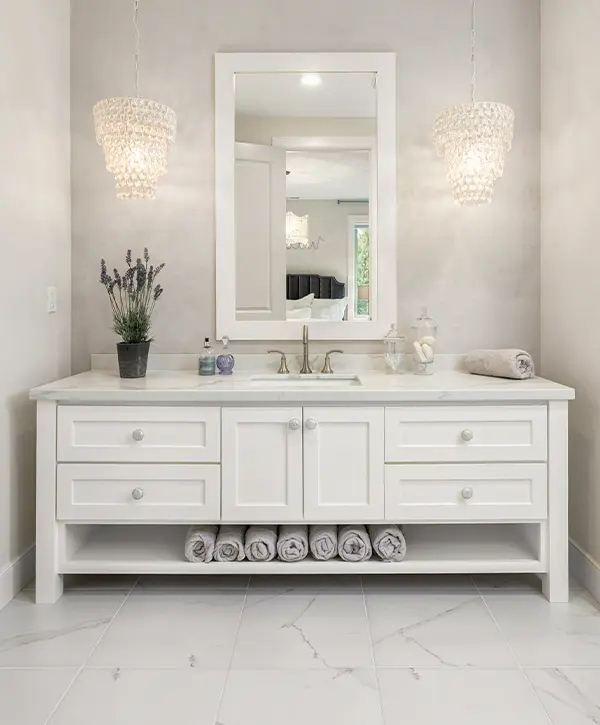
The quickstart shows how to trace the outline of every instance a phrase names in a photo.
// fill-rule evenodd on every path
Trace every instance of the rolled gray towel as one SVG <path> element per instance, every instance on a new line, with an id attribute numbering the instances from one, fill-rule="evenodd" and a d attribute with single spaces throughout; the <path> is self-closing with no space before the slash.
<path id="1" fill-rule="evenodd" d="M 246 532 L 245 541 L 245 553 L 248 559 L 253 562 L 267 562 L 273 560 L 277 553 L 277 526 L 265 526 L 255 525 L 249 527 Z"/>
<path id="2" fill-rule="evenodd" d="M 332 559 L 336 557 L 338 553 L 338 540 L 337 525 L 318 525 L 310 526 L 309 535 L 310 550 L 313 556 L 316 560 L 324 561 Z"/>
<path id="3" fill-rule="evenodd" d="M 476 350 L 469 353 L 466 357 L 464 363 L 467 371 L 473 374 L 512 379 L 526 379 L 535 375 L 533 357 L 526 351 L 518 349 L 499 349 L 497 350 Z"/>
<path id="4" fill-rule="evenodd" d="M 405 558 L 407 549 L 405 538 L 399 526 L 382 524 L 384 525 L 370 525 L 368 528 L 373 548 L 378 557 L 387 562 L 400 562 Z"/>
<path id="5" fill-rule="evenodd" d="M 213 558 L 218 527 L 210 525 L 194 525 L 189 527 L 186 535 L 185 546 L 185 555 L 188 560 L 193 563 L 209 563 Z"/>
<path id="6" fill-rule="evenodd" d="M 280 560 L 286 562 L 296 562 L 304 560 L 309 553 L 308 534 L 308 527 L 305 525 L 280 525 L 277 543 L 277 552 Z"/>
<path id="7" fill-rule="evenodd" d="M 359 562 L 366 561 L 372 557 L 372 548 L 369 536 L 364 525 L 349 525 L 341 528 L 338 535 L 338 553 L 343 560 L 349 562 Z"/>
<path id="8" fill-rule="evenodd" d="M 240 525 L 222 525 L 216 539 L 215 552 L 214 556 L 216 561 L 221 562 L 230 562 L 241 561 L 245 559 L 244 540 L 245 527 Z"/>

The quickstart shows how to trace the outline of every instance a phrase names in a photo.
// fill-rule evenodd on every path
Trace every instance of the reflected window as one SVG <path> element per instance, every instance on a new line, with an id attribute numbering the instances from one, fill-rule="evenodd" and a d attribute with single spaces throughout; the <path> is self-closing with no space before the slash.
<path id="1" fill-rule="evenodd" d="M 354 319 L 370 319 L 371 313 L 370 293 L 371 287 L 371 241 L 368 216 L 355 216 L 350 218 L 349 232 L 350 236 L 351 260 L 352 267 L 349 277 L 354 282 L 349 296 Z"/>

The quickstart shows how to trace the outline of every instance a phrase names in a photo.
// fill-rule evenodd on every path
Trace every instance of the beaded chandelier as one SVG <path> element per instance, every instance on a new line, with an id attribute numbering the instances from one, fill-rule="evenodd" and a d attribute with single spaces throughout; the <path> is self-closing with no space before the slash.
<path id="1" fill-rule="evenodd" d="M 460 205 L 475 205 L 491 202 L 495 181 L 503 175 L 505 156 L 512 144 L 515 114 L 509 106 L 500 103 L 475 101 L 476 70 L 475 59 L 475 0 L 471 2 L 471 102 L 448 109 L 438 116 L 434 125 L 434 139 L 437 151 L 445 159 L 446 177 L 452 188 L 455 201 Z"/>
<path id="2" fill-rule="evenodd" d="M 136 33 L 135 64 L 135 97 L 110 98 L 98 102 L 93 109 L 97 143 L 103 147 L 107 170 L 115 175 L 117 197 L 124 199 L 134 198 L 153 199 L 159 177 L 166 173 L 168 152 L 176 137 L 176 114 L 171 108 L 155 101 L 139 98 L 139 65 L 140 35 L 138 21 L 139 0 L 134 0 L 134 13 L 133 20 Z"/>

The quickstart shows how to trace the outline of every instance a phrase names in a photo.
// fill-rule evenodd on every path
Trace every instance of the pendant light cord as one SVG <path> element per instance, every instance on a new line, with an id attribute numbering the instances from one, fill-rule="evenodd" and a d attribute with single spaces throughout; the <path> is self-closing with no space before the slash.
<path id="1" fill-rule="evenodd" d="M 138 21 L 139 0 L 134 0 L 134 7 L 133 22 L 135 30 L 135 90 L 136 98 L 139 98 L 139 66 L 140 44 L 140 31 Z"/>
<path id="2" fill-rule="evenodd" d="M 471 102 L 474 106 L 475 102 L 476 73 L 475 50 L 476 37 L 475 22 L 475 0 L 472 0 L 471 7 L 471 83 Z"/>

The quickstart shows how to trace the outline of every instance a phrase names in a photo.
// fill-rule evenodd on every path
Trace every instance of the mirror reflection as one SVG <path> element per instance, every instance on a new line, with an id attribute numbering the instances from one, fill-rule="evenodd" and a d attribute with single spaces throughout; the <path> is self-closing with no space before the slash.
<path id="1" fill-rule="evenodd" d="M 373 73 L 237 73 L 235 79 L 236 116 L 235 133 L 236 320 L 284 320 L 310 323 L 371 320 L 375 317 L 372 300 L 376 298 L 376 231 L 371 220 L 376 218 L 376 126 L 377 104 L 376 77 Z"/>

